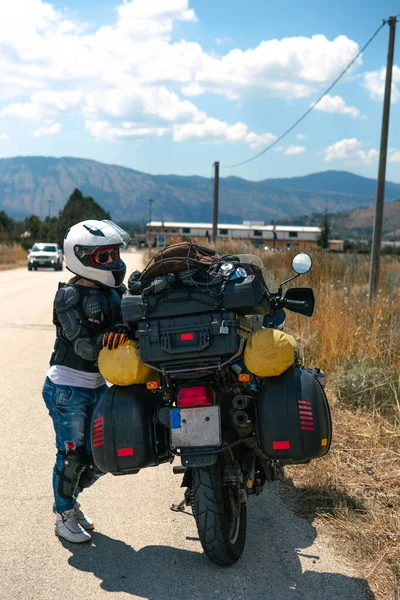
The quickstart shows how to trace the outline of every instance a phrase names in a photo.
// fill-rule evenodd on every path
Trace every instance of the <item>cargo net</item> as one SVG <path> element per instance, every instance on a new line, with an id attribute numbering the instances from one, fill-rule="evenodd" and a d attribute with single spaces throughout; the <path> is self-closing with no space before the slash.
<path id="1" fill-rule="evenodd" d="M 218 296 L 217 287 L 223 283 L 225 279 L 224 273 L 220 270 L 222 259 L 209 267 L 202 267 L 194 269 L 190 268 L 177 274 L 171 273 L 156 276 L 152 279 L 141 279 L 142 272 L 136 270 L 130 277 L 128 281 L 128 289 L 131 295 L 136 295 L 143 294 L 143 296 L 154 295 L 173 289 L 174 285 L 178 283 L 188 287 L 194 288 Z"/>
<path id="2" fill-rule="evenodd" d="M 186 241 L 172 245 L 158 252 L 149 262 L 143 271 L 134 271 L 128 281 L 128 287 L 130 294 L 143 296 L 156 295 L 169 291 L 177 285 L 182 285 L 208 294 L 218 299 L 223 295 L 226 284 L 233 279 L 244 279 L 248 273 L 253 273 L 265 283 L 262 272 L 263 264 L 260 258 L 251 254 L 241 255 L 226 255 L 221 257 L 212 249 L 192 243 L 190 239 Z"/>

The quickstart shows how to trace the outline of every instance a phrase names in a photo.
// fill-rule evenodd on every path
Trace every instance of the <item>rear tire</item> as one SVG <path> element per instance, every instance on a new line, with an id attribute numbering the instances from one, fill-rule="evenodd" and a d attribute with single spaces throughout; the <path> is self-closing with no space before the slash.
<path id="1" fill-rule="evenodd" d="M 215 564 L 226 567 L 234 564 L 243 553 L 246 535 L 246 523 L 247 511 L 246 503 L 237 501 L 237 516 L 232 514 L 230 491 L 235 489 L 223 486 L 220 463 L 213 466 L 193 469 L 193 484 L 192 489 L 194 514 L 201 543 L 206 556 Z"/>

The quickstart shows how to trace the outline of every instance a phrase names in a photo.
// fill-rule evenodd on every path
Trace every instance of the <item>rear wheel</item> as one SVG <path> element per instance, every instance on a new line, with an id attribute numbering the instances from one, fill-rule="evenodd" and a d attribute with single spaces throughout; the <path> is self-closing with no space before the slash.
<path id="1" fill-rule="evenodd" d="M 215 466 L 193 469 L 193 508 L 200 540 L 206 556 L 214 563 L 220 566 L 231 566 L 240 558 L 244 549 L 246 533 L 246 503 L 241 501 L 238 487 L 223 485 L 222 480 L 221 466 L 218 462 Z"/>

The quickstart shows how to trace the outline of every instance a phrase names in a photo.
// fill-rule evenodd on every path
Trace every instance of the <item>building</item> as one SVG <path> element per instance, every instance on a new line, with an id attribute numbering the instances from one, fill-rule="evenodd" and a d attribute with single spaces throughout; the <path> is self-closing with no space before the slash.
<path id="1" fill-rule="evenodd" d="M 317 241 L 320 231 L 320 227 L 312 227 L 288 225 L 265 225 L 264 222 L 245 221 L 241 224 L 218 224 L 217 233 L 218 240 L 237 240 L 248 241 L 256 245 L 260 245 L 264 247 L 281 249 L 296 246 L 302 248 L 317 248 Z M 205 244 L 210 242 L 212 235 L 212 223 L 171 222 L 163 221 L 151 221 L 146 226 L 146 241 L 148 246 L 169 244 L 177 242 L 189 237 L 198 244 Z"/>
<path id="2" fill-rule="evenodd" d="M 330 239 L 329 242 L 329 250 L 339 252 L 343 252 L 344 250 L 344 240 L 332 239 Z"/>

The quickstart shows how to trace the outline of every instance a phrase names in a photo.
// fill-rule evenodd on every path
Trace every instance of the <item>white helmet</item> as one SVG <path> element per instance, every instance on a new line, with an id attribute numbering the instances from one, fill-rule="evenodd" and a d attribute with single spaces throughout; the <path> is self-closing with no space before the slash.
<path id="1" fill-rule="evenodd" d="M 129 241 L 129 234 L 110 220 L 87 220 L 74 225 L 66 231 L 64 242 L 64 251 L 67 268 L 75 274 L 104 286 L 114 288 L 119 287 L 123 281 L 126 271 L 126 264 L 120 259 L 119 251 L 121 247 L 126 247 Z M 98 260 L 93 260 L 95 254 Z M 111 255 L 112 261 L 108 262 Z"/>

